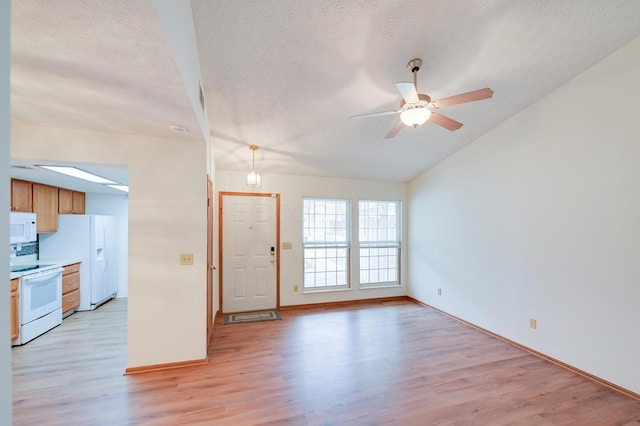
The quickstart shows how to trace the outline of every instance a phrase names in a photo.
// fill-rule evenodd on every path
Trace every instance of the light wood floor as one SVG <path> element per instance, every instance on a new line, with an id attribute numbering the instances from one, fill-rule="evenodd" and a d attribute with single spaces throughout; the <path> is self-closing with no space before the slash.
<path id="1" fill-rule="evenodd" d="M 126 366 L 126 299 L 117 299 L 92 312 L 79 312 L 65 320 L 63 325 L 24 346 L 13 348 L 14 396 L 14 425 L 274 425 L 279 424 L 302 425 L 469 425 L 640 425 L 640 402 L 623 395 L 408 300 L 282 311 L 282 321 L 229 325 L 216 324 L 207 365 L 123 377 Z"/>

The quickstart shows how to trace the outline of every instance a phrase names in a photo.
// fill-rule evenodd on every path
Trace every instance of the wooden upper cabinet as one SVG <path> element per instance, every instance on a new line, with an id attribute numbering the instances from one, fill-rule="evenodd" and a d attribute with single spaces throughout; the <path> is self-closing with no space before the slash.
<path id="1" fill-rule="evenodd" d="M 32 183 L 32 182 L 15 179 L 11 179 L 11 211 L 20 212 L 33 212 Z"/>
<path id="2" fill-rule="evenodd" d="M 58 211 L 61 214 L 85 214 L 85 193 L 62 188 L 58 188 L 58 196 L 59 200 Z"/>
<path id="3" fill-rule="evenodd" d="M 85 214 L 85 193 L 83 192 L 73 191 L 72 197 L 73 199 L 73 213 L 76 214 Z"/>
<path id="4" fill-rule="evenodd" d="M 68 189 L 58 188 L 58 212 L 61 214 L 69 214 L 73 213 L 73 191 Z"/>
<path id="5" fill-rule="evenodd" d="M 58 188 L 52 186 L 35 183 L 33 183 L 33 212 L 37 214 L 37 232 L 42 233 L 57 232 L 58 199 Z"/>
<path id="6" fill-rule="evenodd" d="M 16 179 L 11 179 L 11 205 L 10 210 L 17 212 L 33 212 L 38 214 L 38 232 L 57 232 L 57 214 L 85 214 L 85 193 L 38 183 Z"/>

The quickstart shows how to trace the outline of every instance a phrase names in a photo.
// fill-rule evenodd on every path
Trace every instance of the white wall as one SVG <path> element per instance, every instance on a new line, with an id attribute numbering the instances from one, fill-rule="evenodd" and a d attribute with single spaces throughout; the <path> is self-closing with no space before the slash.
<path id="1" fill-rule="evenodd" d="M 206 177 L 205 141 L 198 142 L 33 126 L 12 125 L 11 157 L 127 165 L 129 169 L 129 199 L 128 352 L 127 367 L 135 367 L 201 359 L 206 357 Z M 179 266 L 179 253 L 194 253 L 194 266 Z"/>
<path id="2" fill-rule="evenodd" d="M 252 189 L 246 186 L 246 173 L 219 171 L 216 174 L 216 192 L 225 191 L 271 193 L 280 193 L 281 213 L 281 229 L 280 242 L 292 242 L 292 250 L 280 250 L 280 285 L 281 305 L 284 306 L 397 296 L 406 294 L 406 285 L 390 288 L 358 289 L 358 271 L 352 270 L 352 290 L 346 291 L 312 293 L 293 292 L 293 285 L 298 284 L 302 290 L 303 271 L 302 248 L 302 197 L 320 197 L 350 199 L 352 212 L 352 243 L 357 239 L 357 210 L 358 200 L 399 200 L 403 202 L 403 216 L 406 205 L 406 183 L 396 183 L 291 175 L 261 174 L 262 181 L 260 188 Z M 352 259 L 356 259 L 358 255 L 357 245 L 352 245 Z M 406 283 L 406 268 L 401 271 L 402 283 Z"/>
<path id="3" fill-rule="evenodd" d="M 88 193 L 86 196 L 86 214 L 94 214 L 109 215 L 117 217 L 118 225 L 118 292 L 117 297 L 128 297 L 128 195 L 112 195 L 106 194 Z"/>
<path id="4" fill-rule="evenodd" d="M 3 195 L 0 199 L 0 241 L 8 241 L 9 205 L 9 172 L 10 108 L 10 1 L 0 1 L 0 191 Z M 8 291 L 0 291 L 0 342 L 4 342 L 0 346 L 0 408 L 0 426 L 7 426 L 12 424 L 12 384 L 11 363 L 10 332 L 10 303 Z M 0 257 L 5 259 L 0 263 L 0 276 L 9 277 L 8 244 L 3 244 L 4 249 L 0 252 Z"/>
<path id="5" fill-rule="evenodd" d="M 640 128 L 636 119 L 640 94 L 640 38 L 521 112 L 409 184 L 409 291 L 413 297 L 632 391 L 640 394 L 640 341 L 638 337 L 640 286 Z M 537 319 L 537 330 L 529 329 L 529 318 Z M 442 288 L 442 296 L 437 296 L 437 288 Z"/>

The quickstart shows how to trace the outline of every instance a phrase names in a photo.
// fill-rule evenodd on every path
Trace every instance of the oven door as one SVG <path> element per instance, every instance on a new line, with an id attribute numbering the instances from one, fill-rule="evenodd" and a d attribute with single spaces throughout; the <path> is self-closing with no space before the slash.
<path id="1" fill-rule="evenodd" d="M 20 295 L 20 305 L 21 311 L 20 320 L 21 324 L 26 324 L 47 314 L 57 309 L 61 308 L 62 304 L 62 268 L 57 268 L 52 270 L 31 274 L 21 276 Z"/>

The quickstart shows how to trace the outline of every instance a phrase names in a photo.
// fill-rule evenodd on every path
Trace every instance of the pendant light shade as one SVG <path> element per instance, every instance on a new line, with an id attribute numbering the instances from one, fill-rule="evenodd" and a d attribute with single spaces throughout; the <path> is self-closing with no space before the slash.
<path id="1" fill-rule="evenodd" d="M 261 179 L 259 174 L 254 171 L 251 171 L 247 176 L 247 186 L 254 187 L 258 187 L 260 184 Z"/>
<path id="2" fill-rule="evenodd" d="M 259 147 L 255 145 L 251 145 L 249 149 L 252 151 L 252 169 L 250 173 L 248 173 L 246 182 L 247 186 L 252 187 L 259 187 L 261 180 L 260 176 L 255 170 L 255 151 L 259 149 Z"/>

